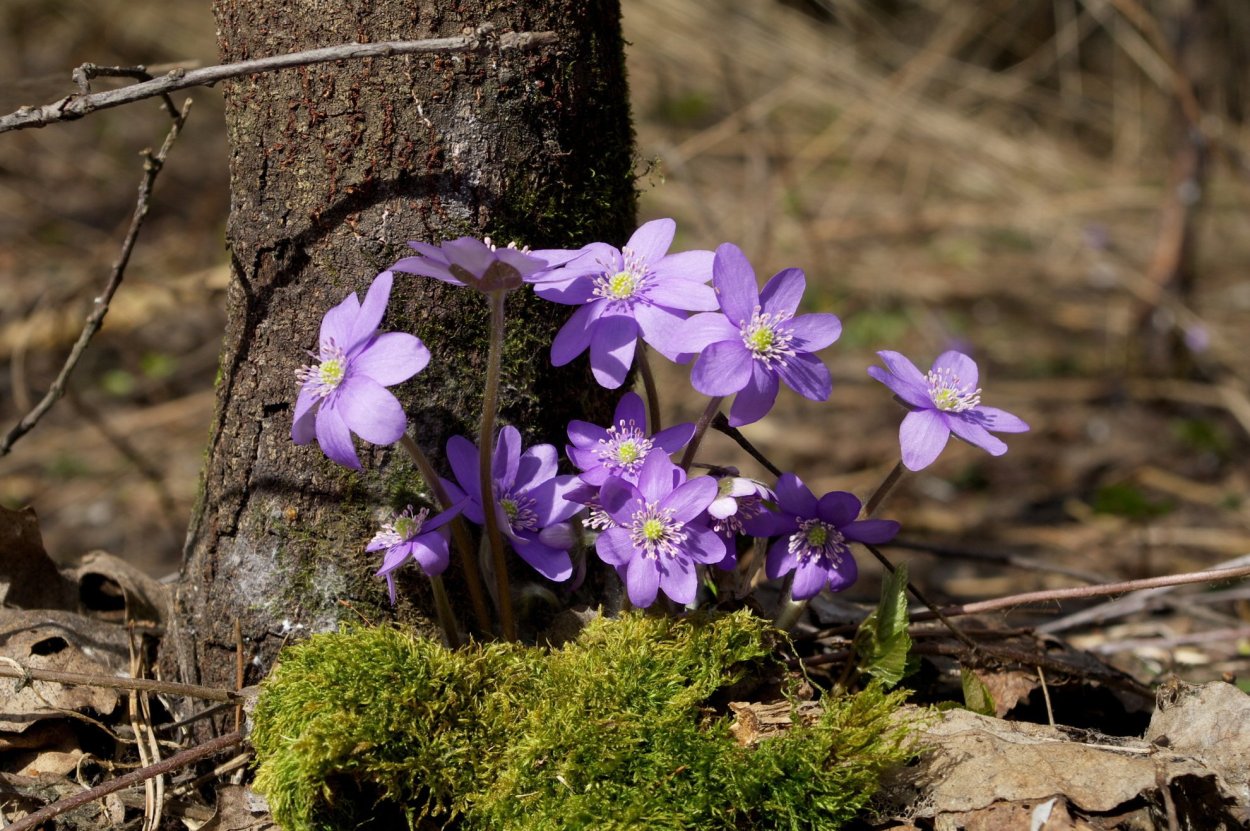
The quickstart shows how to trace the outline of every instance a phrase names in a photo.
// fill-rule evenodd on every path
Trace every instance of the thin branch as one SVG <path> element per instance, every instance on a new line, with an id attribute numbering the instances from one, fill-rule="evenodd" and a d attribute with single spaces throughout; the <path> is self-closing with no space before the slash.
<path id="1" fill-rule="evenodd" d="M 733 440 L 766 469 L 776 477 L 780 477 L 782 472 L 736 428 L 730 425 L 727 418 L 718 411 L 713 419 L 711 426 Z"/>
<path id="2" fill-rule="evenodd" d="M 92 686 L 104 688 L 131 690 L 168 694 L 222 702 L 229 702 L 243 699 L 246 695 L 218 688 L 139 678 L 129 678 L 26 667 L 13 660 L 12 665 L 0 663 L 0 678 L 12 678 L 24 681 L 43 681 L 71 685 Z"/>
<path id="3" fill-rule="evenodd" d="M 131 223 L 105 289 L 94 301 L 93 307 L 78 338 L 58 375 L 41 401 L 0 439 L 0 456 L 7 455 L 14 443 L 33 428 L 64 393 L 67 382 L 95 333 L 99 330 L 108 311 L 110 302 L 121 283 L 130 257 L 149 208 L 149 200 L 154 183 L 162 168 L 169 151 L 185 123 L 191 104 L 188 98 L 157 153 L 153 155 L 150 150 L 145 150 L 144 174 L 139 186 L 137 199 Z"/>
<path id="4" fill-rule="evenodd" d="M 210 86 L 228 79 L 286 68 L 345 60 L 421 53 L 479 51 L 494 47 L 503 50 L 529 50 L 556 43 L 558 39 L 555 32 L 503 33 L 493 37 L 491 26 L 482 26 L 473 34 L 457 37 L 365 43 L 351 43 L 191 70 L 177 68 L 158 78 L 118 89 L 86 94 L 72 94 L 52 103 L 37 107 L 25 106 L 8 115 L 0 116 L 0 133 L 18 129 L 42 127 L 53 123 L 77 119 L 98 110 L 114 107 L 196 86 Z"/>
<path id="5" fill-rule="evenodd" d="M 1226 581 L 1250 577 L 1250 566 L 1202 571 L 1186 574 L 1173 575 L 1107 584 L 1030 592 L 977 602 L 943 607 L 940 611 L 945 617 L 982 613 L 1039 603 L 1051 603 L 1067 599 L 1084 599 L 1177 585 Z M 933 613 L 919 612 L 911 616 L 913 620 L 933 619 Z"/>
<path id="6" fill-rule="evenodd" d="M 16 821 L 7 827 L 7 831 L 32 831 L 49 820 L 66 812 L 116 792 L 141 783 L 151 778 L 164 775 L 197 762 L 220 751 L 242 743 L 245 737 L 241 731 L 235 731 L 174 755 L 158 763 L 133 771 L 89 789 L 53 803 Z"/>

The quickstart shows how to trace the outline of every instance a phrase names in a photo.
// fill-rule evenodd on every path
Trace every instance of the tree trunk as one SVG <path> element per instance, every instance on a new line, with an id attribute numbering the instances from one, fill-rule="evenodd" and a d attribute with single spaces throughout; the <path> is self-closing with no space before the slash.
<path id="1" fill-rule="evenodd" d="M 617 0 L 553 0 L 542 4 L 374 0 L 314 4 L 303 0 L 215 0 L 222 61 L 235 61 L 341 43 L 456 36 L 488 23 L 495 33 L 553 31 L 559 36 L 556 46 L 340 62 L 262 74 L 224 85 L 231 156 L 231 211 L 227 234 L 233 273 L 215 419 L 206 459 L 201 502 L 193 518 L 164 663 L 189 681 L 232 686 L 235 679 L 235 620 L 240 622 L 250 683 L 267 671 L 279 646 L 293 633 L 332 629 L 340 618 L 383 620 L 392 614 L 374 555 L 363 550 L 383 516 L 426 492 L 420 478 L 399 448 L 361 447 L 362 473 L 328 461 L 315 445 L 295 446 L 290 437 L 296 371 L 315 347 L 322 315 L 354 290 L 362 297 L 374 275 L 408 252 L 406 240 L 437 241 L 467 234 L 544 247 L 574 247 L 598 239 L 621 244 L 634 226 L 633 153 Z M 487 325 L 485 298 L 429 279 L 398 275 L 383 330 L 405 330 L 422 337 L 434 356 L 428 369 L 395 390 L 409 413 L 411 433 L 440 467 L 448 435 L 474 433 L 480 412 Z M 589 379 L 584 360 L 558 371 L 547 364 L 551 336 L 570 310 L 519 291 L 509 298 L 501 418 L 520 427 L 528 440 L 563 444 L 565 423 L 574 416 L 607 421 L 611 403 Z M 417 622 L 432 619 L 428 587 L 410 567 L 397 614 Z M 454 600 L 464 589 L 455 556 L 446 577 Z"/>

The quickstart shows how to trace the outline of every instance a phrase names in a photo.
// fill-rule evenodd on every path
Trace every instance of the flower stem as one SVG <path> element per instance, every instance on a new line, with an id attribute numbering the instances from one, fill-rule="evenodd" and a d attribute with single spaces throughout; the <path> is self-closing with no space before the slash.
<path id="1" fill-rule="evenodd" d="M 684 453 L 680 466 L 683 470 L 688 472 L 693 461 L 698 448 L 706 432 L 719 410 L 724 397 L 711 397 L 705 410 L 696 423 L 694 433 Z"/>
<path id="2" fill-rule="evenodd" d="M 905 470 L 901 460 L 894 465 L 894 466 L 870 497 L 865 504 L 861 515 L 865 518 L 870 517 L 877 509 L 896 484 L 900 481 Z"/>
<path id="3" fill-rule="evenodd" d="M 789 631 L 798 621 L 808 604 L 807 600 L 797 601 L 792 598 L 792 587 L 794 576 L 793 571 L 785 576 L 781 589 L 781 598 L 774 620 L 774 627 L 783 631 Z"/>
<path id="4" fill-rule="evenodd" d="M 661 431 L 661 419 L 657 387 L 649 360 L 648 349 L 645 343 L 639 342 L 638 355 L 638 364 L 640 373 L 642 377 L 647 400 L 648 412 L 648 431 L 651 436 Z"/>
<path id="5" fill-rule="evenodd" d="M 451 530 L 458 551 L 475 617 L 480 631 L 490 632 L 490 616 L 486 602 L 473 544 L 463 519 L 457 516 L 451 523 Z M 430 461 L 412 437 L 405 433 L 399 441 L 415 463 L 420 473 L 443 510 L 452 508 L 451 500 Z"/>
<path id="6" fill-rule="evenodd" d="M 430 579 L 435 602 L 436 611 L 448 649 L 455 649 L 462 645 L 456 621 L 441 575 L 432 575 Z"/>
<path id="7" fill-rule="evenodd" d="M 486 383 L 483 398 L 483 408 L 479 433 L 479 471 L 486 537 L 490 545 L 497 584 L 497 598 L 502 634 L 507 641 L 515 641 L 517 637 L 502 537 L 498 522 L 492 475 L 494 425 L 498 403 L 504 335 L 504 310 L 506 294 L 503 290 L 487 294 L 490 311 L 490 333 Z"/>

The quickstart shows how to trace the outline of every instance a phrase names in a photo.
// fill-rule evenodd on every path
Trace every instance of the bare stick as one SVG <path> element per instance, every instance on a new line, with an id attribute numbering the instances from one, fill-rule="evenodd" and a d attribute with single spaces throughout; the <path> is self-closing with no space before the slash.
<path id="1" fill-rule="evenodd" d="M 69 378 L 96 332 L 100 329 L 112 298 L 122 281 L 124 273 L 149 207 L 149 199 L 156 179 L 162 168 L 169 151 L 184 125 L 191 103 L 188 98 L 157 153 L 145 152 L 144 174 L 139 186 L 137 199 L 131 223 L 105 289 L 94 301 L 93 309 L 60 372 L 41 401 L 0 439 L 0 456 L 7 455 L 14 443 L 33 428 L 63 394 Z"/>
<path id="2" fill-rule="evenodd" d="M 100 798 L 141 783 L 156 776 L 161 776 L 192 764 L 223 750 L 243 742 L 244 736 L 241 731 L 235 731 L 174 755 L 158 763 L 133 771 L 89 789 L 53 803 L 16 821 L 7 827 L 7 831 L 32 831 L 48 820 Z"/>
<path id="3" fill-rule="evenodd" d="M 227 702 L 244 699 L 244 695 L 223 689 L 149 679 L 129 678 L 26 667 L 14 661 L 10 664 L 0 664 L 0 677 L 20 679 L 27 681 L 43 681 L 65 684 L 152 692 L 176 695 L 221 702 Z"/>
<path id="4" fill-rule="evenodd" d="M 37 107 L 26 106 L 0 118 L 0 133 L 18 129 L 42 127 L 52 123 L 76 119 L 98 110 L 114 107 L 196 86 L 209 86 L 228 79 L 287 68 L 343 60 L 425 53 L 479 51 L 494 47 L 503 50 L 528 50 L 557 43 L 555 32 L 504 33 L 491 38 L 491 28 L 483 25 L 473 34 L 458 37 L 366 43 L 351 43 L 191 70 L 175 69 L 158 78 L 118 89 L 94 93 L 69 95 L 56 102 Z"/>
<path id="5" fill-rule="evenodd" d="M 983 613 L 1038 603 L 1050 603 L 1067 599 L 1084 599 L 1177 585 L 1216 582 L 1250 577 L 1250 566 L 1244 567 L 1211 570 L 1107 584 L 1040 591 L 1008 596 L 979 602 L 944 607 L 939 611 L 946 616 L 952 616 Z M 920 612 L 912 616 L 912 620 L 932 619 L 936 614 Z"/>
<path id="6" fill-rule="evenodd" d="M 730 425 L 727 418 L 718 410 L 710 426 L 733 440 L 766 469 L 776 477 L 780 477 L 782 472 L 736 428 Z"/>

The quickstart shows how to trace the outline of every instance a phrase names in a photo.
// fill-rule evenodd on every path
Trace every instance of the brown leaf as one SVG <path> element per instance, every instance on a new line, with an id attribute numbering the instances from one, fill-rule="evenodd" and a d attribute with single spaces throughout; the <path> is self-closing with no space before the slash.
<path id="1" fill-rule="evenodd" d="M 219 789 L 216 813 L 209 821 L 200 827 L 198 831 L 277 831 L 278 826 L 274 823 L 266 802 L 249 788 L 229 784 Z"/>
<path id="2" fill-rule="evenodd" d="M 1250 806 L 1250 697 L 1233 685 L 1222 682 L 1211 682 L 1200 686 L 1181 684 L 1161 688 L 1158 708 L 1146 733 L 1146 739 L 1175 753 L 1194 756 L 1221 775 L 1226 787 L 1233 792 L 1242 803 Z"/>
<path id="3" fill-rule="evenodd" d="M 92 551 L 84 556 L 78 566 L 67 571 L 66 575 L 78 588 L 81 613 L 119 622 L 132 620 L 159 623 L 166 619 L 168 588 L 131 564 L 104 551 Z"/>
<path id="4" fill-rule="evenodd" d="M 994 703 L 995 715 L 1001 718 L 1015 708 L 1017 704 L 1028 699 L 1031 694 L 1038 686 L 1038 678 L 1036 673 L 1018 670 L 996 670 L 974 669 L 973 672 L 983 685 L 989 690 Z"/>
<path id="5" fill-rule="evenodd" d="M 73 590 L 44 550 L 36 516 L 32 507 L 13 512 L 0 506 L 0 605 L 11 607 L 33 609 L 71 609 L 76 603 Z"/>

